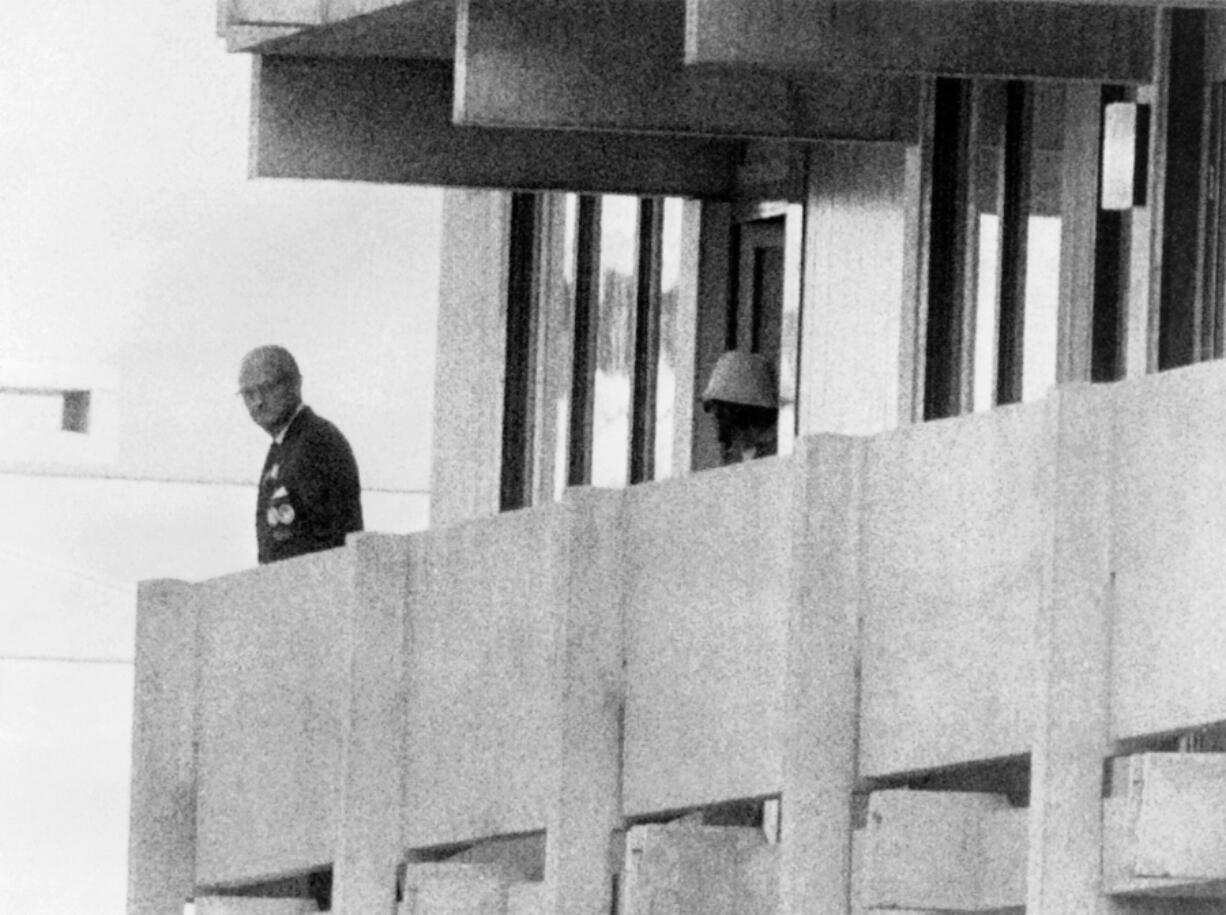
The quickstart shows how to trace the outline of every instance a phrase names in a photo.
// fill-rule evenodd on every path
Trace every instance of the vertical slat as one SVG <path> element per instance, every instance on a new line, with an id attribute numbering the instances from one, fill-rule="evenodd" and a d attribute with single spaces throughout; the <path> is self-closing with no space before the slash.
<path id="1" fill-rule="evenodd" d="M 178 580 L 142 581 L 138 593 L 132 749 L 128 891 L 128 915 L 167 915 L 181 911 L 185 901 L 193 896 L 196 860 L 196 774 L 195 741 L 198 659 L 197 618 L 190 585 Z"/>
<path id="2" fill-rule="evenodd" d="M 640 201 L 639 211 L 634 348 L 629 483 L 640 483 L 654 478 L 656 411 L 660 338 L 660 283 L 663 201 L 647 198 Z"/>
<path id="3" fill-rule="evenodd" d="M 793 561 L 788 624 L 785 731 L 783 747 L 781 886 L 782 915 L 847 915 L 851 910 L 852 795 L 855 782 L 858 720 L 857 652 L 862 585 L 858 565 L 860 484 L 864 445 L 854 439 L 825 436 L 800 438 L 793 456 L 795 493 L 791 521 Z"/>
<path id="4" fill-rule="evenodd" d="M 506 315 L 500 495 L 500 509 L 504 511 L 525 507 L 531 503 L 535 364 L 534 353 L 536 314 L 537 265 L 536 252 L 538 201 L 536 195 L 525 193 L 512 194 L 510 218 Z"/>
<path id="5" fill-rule="evenodd" d="M 610 910 L 615 852 L 613 843 L 621 832 L 621 728 L 624 690 L 621 582 L 624 576 L 620 514 L 621 499 L 592 490 L 569 492 L 564 512 L 559 512 L 551 546 L 558 602 L 563 611 L 555 670 L 561 725 L 556 741 L 558 783 L 547 821 L 544 912 L 571 915 L 606 915 Z"/>
<path id="6" fill-rule="evenodd" d="M 1029 220 L 1033 131 L 1031 126 L 1032 90 L 1021 81 L 1010 81 L 1005 88 L 1006 108 L 1003 150 L 1003 179 L 1000 197 L 1001 230 L 999 264 L 999 332 L 997 348 L 996 404 L 1007 404 L 1021 401 L 1023 388 L 1026 292 L 1027 229 Z"/>
<path id="7" fill-rule="evenodd" d="M 341 769 L 332 907 L 338 915 L 390 915 L 395 905 L 395 870 L 401 854 L 400 822 L 403 718 L 401 714 L 404 624 L 408 585 L 408 539 L 391 535 L 361 534 L 351 544 L 355 553 L 354 578 L 345 637 L 348 642 L 348 698 Z"/>
<path id="8" fill-rule="evenodd" d="M 599 308 L 600 201 L 598 197 L 583 194 L 579 200 L 577 213 L 573 356 L 571 404 L 569 422 L 569 462 L 567 482 L 571 486 L 589 485 L 591 477 L 593 414 Z"/>
<path id="9" fill-rule="evenodd" d="M 1050 454 L 1050 546 L 1045 595 L 1038 618 L 1037 727 L 1032 746 L 1027 911 L 1033 915 L 1055 915 L 1112 911 L 1110 900 L 1101 893 L 1102 803 L 1104 762 L 1110 751 L 1110 636 L 1112 611 L 1111 534 L 1113 451 L 1116 447 L 1111 390 L 1076 384 L 1052 393 L 1048 402 Z"/>

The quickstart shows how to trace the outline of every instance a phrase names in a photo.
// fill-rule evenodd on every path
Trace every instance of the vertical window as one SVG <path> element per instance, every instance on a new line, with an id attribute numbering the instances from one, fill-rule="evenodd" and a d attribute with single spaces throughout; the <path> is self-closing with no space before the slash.
<path id="1" fill-rule="evenodd" d="M 963 397 L 961 389 L 964 315 L 966 308 L 965 260 L 967 249 L 966 209 L 970 116 L 969 84 L 962 80 L 941 78 L 935 81 L 933 101 L 933 130 L 926 331 L 923 417 L 929 420 L 961 413 Z"/>
<path id="2" fill-rule="evenodd" d="M 1099 183 L 1095 222 L 1094 282 L 1091 340 L 1090 379 L 1097 382 L 1110 382 L 1124 377 L 1127 359 L 1126 345 L 1131 272 L 1131 208 L 1146 205 L 1149 134 L 1149 107 L 1128 100 L 1136 91 L 1118 84 L 1101 87 L 1099 103 L 1101 129 Z"/>
<path id="3" fill-rule="evenodd" d="M 638 290 L 637 282 L 639 201 L 635 197 L 607 196 L 600 201 L 599 241 L 595 260 L 596 314 L 596 349 L 593 369 L 590 479 L 585 481 L 595 486 L 614 487 L 625 485 L 629 479 L 629 456 Z"/>
<path id="4" fill-rule="evenodd" d="M 1161 267 L 1162 271 L 1158 341 L 1158 369 L 1165 369 L 1193 363 L 1201 357 L 1199 274 L 1201 202 L 1204 196 L 1202 161 L 1203 120 L 1204 116 L 1205 11 L 1175 9 L 1170 12 L 1170 58 L 1168 76 L 1168 94 Z"/>
<path id="5" fill-rule="evenodd" d="M 63 402 L 61 422 L 61 430 L 80 433 L 88 433 L 91 395 L 89 390 L 72 390 L 63 392 Z"/>
<path id="6" fill-rule="evenodd" d="M 1201 330 L 1201 358 L 1212 359 L 1224 356 L 1223 322 L 1226 317 L 1226 201 L 1222 189 L 1223 175 L 1226 171 L 1226 83 L 1218 82 L 1211 86 L 1209 126 L 1208 171 L 1206 186 L 1206 218 L 1204 235 L 1205 263 L 1203 282 L 1205 290 L 1204 319 Z"/>
<path id="7" fill-rule="evenodd" d="M 673 462 L 678 355 L 678 299 L 681 286 L 682 200 L 673 198 L 642 198 L 620 195 L 568 195 L 536 197 L 516 194 L 512 207 L 509 256 L 507 360 L 503 445 L 503 508 L 520 507 L 540 498 L 558 498 L 567 484 L 618 487 L 669 475 Z"/>
<path id="8" fill-rule="evenodd" d="M 675 406 L 681 351 L 680 303 L 683 201 L 678 198 L 665 198 L 659 202 L 661 222 L 659 229 L 659 288 L 657 301 L 658 315 L 657 327 L 655 413 L 653 479 L 662 479 L 672 475 L 676 438 L 676 413 Z"/>
<path id="9" fill-rule="evenodd" d="M 924 413 L 927 420 L 1042 397 L 1056 380 L 1061 228 L 1060 206 L 1064 93 L 1058 84 L 940 79 L 935 92 Z"/>

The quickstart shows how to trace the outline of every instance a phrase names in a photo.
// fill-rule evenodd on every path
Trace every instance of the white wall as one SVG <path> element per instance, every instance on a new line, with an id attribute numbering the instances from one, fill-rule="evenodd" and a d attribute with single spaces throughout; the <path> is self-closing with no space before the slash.
<path id="1" fill-rule="evenodd" d="M 908 148 L 890 144 L 828 144 L 813 149 L 808 204 L 809 223 L 799 402 L 799 434 L 822 432 L 863 435 L 894 428 L 909 418 L 901 410 L 900 359 L 907 359 L 907 308 L 913 291 L 906 287 L 908 231 L 906 208 L 912 189 L 908 187 Z"/>

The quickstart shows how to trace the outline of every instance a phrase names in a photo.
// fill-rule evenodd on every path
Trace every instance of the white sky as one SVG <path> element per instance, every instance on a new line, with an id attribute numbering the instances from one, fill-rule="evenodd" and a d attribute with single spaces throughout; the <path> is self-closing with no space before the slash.
<path id="1" fill-rule="evenodd" d="M 121 457 L 113 472 L 139 476 L 245 481 L 255 474 L 266 443 L 233 396 L 238 358 L 254 344 L 283 341 L 300 356 L 308 401 L 350 435 L 368 486 L 412 490 L 427 486 L 441 195 L 435 190 L 325 182 L 251 181 L 245 179 L 250 58 L 226 53 L 215 33 L 215 8 L 209 0 L 56 0 L 52 3 L 0 3 L 6 50 L 0 62 L 0 360 L 102 363 L 120 373 Z"/>

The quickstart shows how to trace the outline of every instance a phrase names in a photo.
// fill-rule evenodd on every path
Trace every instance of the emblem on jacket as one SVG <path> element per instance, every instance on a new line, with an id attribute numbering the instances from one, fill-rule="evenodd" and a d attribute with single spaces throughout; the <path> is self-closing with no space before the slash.
<path id="1" fill-rule="evenodd" d="M 285 486 L 281 486 L 274 491 L 270 499 L 270 504 L 266 512 L 266 520 L 275 540 L 287 540 L 292 534 L 292 530 L 285 529 L 294 522 L 296 515 L 293 505 L 289 502 L 289 493 Z M 277 469 L 274 467 L 270 474 Z"/>

